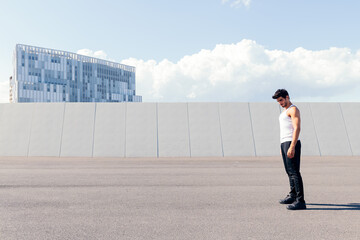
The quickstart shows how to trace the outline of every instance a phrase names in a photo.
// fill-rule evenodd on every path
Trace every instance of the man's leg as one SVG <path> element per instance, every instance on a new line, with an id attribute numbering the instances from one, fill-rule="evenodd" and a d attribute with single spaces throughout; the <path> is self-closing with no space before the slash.
<path id="1" fill-rule="evenodd" d="M 292 167 L 287 165 L 289 165 L 287 159 L 287 150 L 289 149 L 291 142 L 284 142 L 286 143 L 282 143 L 281 152 L 282 150 L 282 156 L 284 164 L 285 169 L 287 174 L 289 178 L 290 189 L 289 196 L 296 198 L 295 184 L 293 180 L 290 176 L 289 168 Z"/>
<path id="2" fill-rule="evenodd" d="M 296 198 L 296 195 L 295 184 L 293 180 L 290 176 L 289 168 L 287 160 L 287 151 L 289 147 L 291 142 L 285 142 L 281 144 L 281 152 L 283 160 L 285 170 L 288 176 L 289 180 L 290 187 L 290 191 L 288 195 L 283 199 L 280 200 L 279 203 L 284 204 L 290 204 L 294 202 Z"/>
<path id="3" fill-rule="evenodd" d="M 301 143 L 302 142 L 298 141 L 295 147 L 295 154 L 294 158 L 290 159 L 288 158 L 286 159 L 288 164 L 288 170 L 291 178 L 294 184 L 296 193 L 296 200 L 294 204 L 287 207 L 291 210 L 304 209 L 306 208 L 304 197 L 303 181 L 300 172 L 300 165 L 301 147 Z"/>

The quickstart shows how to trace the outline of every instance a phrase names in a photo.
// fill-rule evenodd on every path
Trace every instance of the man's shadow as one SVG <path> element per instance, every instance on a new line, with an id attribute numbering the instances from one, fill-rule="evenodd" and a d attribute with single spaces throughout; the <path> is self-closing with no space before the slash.
<path id="1" fill-rule="evenodd" d="M 307 210 L 360 210 L 360 203 L 339 204 L 324 204 L 310 203 L 305 204 L 308 206 L 325 206 L 323 207 L 307 207 Z"/>

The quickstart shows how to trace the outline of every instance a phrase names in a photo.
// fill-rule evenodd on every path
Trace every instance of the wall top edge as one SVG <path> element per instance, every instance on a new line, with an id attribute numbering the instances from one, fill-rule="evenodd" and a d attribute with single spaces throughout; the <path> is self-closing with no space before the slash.
<path id="1" fill-rule="evenodd" d="M 187 103 L 194 104 L 204 104 L 204 103 L 208 104 L 229 103 L 235 103 L 250 104 L 254 103 L 259 104 L 270 104 L 268 103 L 278 104 L 275 102 L 31 102 L 27 103 L 0 103 L 1 105 L 10 104 L 14 105 L 17 104 L 95 104 L 146 104 L 158 104 L 156 103 L 163 104 L 189 104 Z M 360 104 L 360 102 L 295 102 L 295 101 L 292 103 L 297 104 L 335 104 L 333 103 L 340 104 Z"/>

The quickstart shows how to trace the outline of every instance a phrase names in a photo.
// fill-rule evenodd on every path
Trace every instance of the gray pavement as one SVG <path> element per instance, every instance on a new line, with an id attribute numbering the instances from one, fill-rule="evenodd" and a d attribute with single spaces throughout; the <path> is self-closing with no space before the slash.
<path id="1" fill-rule="evenodd" d="M 309 209 L 301 211 L 287 211 L 284 205 L 278 204 L 278 199 L 284 197 L 288 191 L 288 182 L 280 157 L 246 158 L 206 158 L 184 159 L 179 158 L 147 159 L 43 158 L 2 158 L 0 160 L 0 239 L 190 239 L 360 239 L 360 157 L 303 157 L 301 170 L 305 188 L 305 197 Z"/>

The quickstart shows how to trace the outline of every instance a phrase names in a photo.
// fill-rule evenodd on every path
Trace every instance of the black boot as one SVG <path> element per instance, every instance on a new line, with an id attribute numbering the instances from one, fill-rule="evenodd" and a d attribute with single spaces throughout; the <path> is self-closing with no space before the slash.
<path id="1" fill-rule="evenodd" d="M 291 204 L 295 202 L 295 198 L 292 197 L 288 195 L 283 199 L 279 200 L 279 203 L 282 204 Z"/>
<path id="2" fill-rule="evenodd" d="M 287 209 L 290 210 L 299 210 L 306 209 L 306 204 L 305 202 L 301 202 L 297 201 L 292 204 L 287 206 Z"/>

